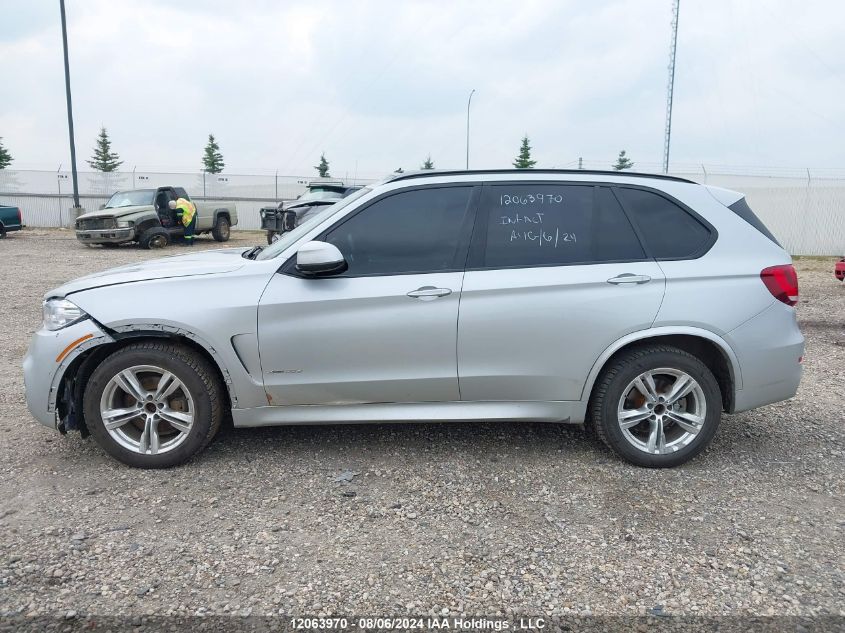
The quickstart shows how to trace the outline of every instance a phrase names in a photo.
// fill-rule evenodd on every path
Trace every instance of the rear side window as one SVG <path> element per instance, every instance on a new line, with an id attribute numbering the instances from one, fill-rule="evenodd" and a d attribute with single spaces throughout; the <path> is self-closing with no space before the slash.
<path id="1" fill-rule="evenodd" d="M 743 198 L 728 207 L 741 218 L 747 222 L 777 245 L 781 246 L 774 236 L 752 210 L 747 203 L 746 199 Z"/>
<path id="2" fill-rule="evenodd" d="M 487 215 L 486 237 L 481 266 L 492 268 L 545 266 L 616 261 L 629 261 L 645 259 L 645 255 L 633 229 L 610 190 L 593 186 L 540 184 L 536 185 L 500 185 L 485 187 L 481 204 Z"/>
<path id="3" fill-rule="evenodd" d="M 404 191 L 376 201 L 328 233 L 324 240 L 337 246 L 348 262 L 347 276 L 386 275 L 416 272 L 420 273 L 462 269 L 466 256 L 466 244 L 461 238 L 466 232 L 467 214 L 472 187 L 445 187 Z"/>
<path id="4" fill-rule="evenodd" d="M 617 188 L 617 192 L 640 232 L 652 256 L 657 259 L 673 259 L 692 258 L 700 256 L 711 243 L 711 230 L 678 205 L 666 198 L 653 192 L 639 189 Z"/>

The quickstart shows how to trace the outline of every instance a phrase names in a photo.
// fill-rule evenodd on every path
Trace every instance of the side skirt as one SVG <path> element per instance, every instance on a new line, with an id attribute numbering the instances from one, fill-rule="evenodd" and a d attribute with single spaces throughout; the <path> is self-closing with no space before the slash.
<path id="1" fill-rule="evenodd" d="M 585 403 L 577 401 L 558 401 L 548 402 L 519 401 L 507 402 L 379 403 L 342 405 L 305 405 L 271 406 L 243 409 L 232 409 L 234 427 L 252 427 L 282 425 L 341 424 L 400 422 L 473 421 L 529 421 L 567 423 L 582 423 L 585 415 Z"/>

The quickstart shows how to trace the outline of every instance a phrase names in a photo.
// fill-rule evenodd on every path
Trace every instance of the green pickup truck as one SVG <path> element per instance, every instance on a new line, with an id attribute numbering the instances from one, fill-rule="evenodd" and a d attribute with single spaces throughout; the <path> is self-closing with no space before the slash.
<path id="1" fill-rule="evenodd" d="M 174 211 L 168 208 L 169 201 L 179 198 L 191 199 L 182 187 L 160 187 L 156 189 L 140 189 L 116 192 L 99 211 L 78 216 L 75 226 L 77 239 L 86 244 L 116 245 L 121 243 L 136 242 L 143 248 L 161 248 L 183 236 L 183 227 Z M 210 233 L 218 243 L 228 241 L 231 229 L 238 221 L 236 206 L 230 203 L 198 202 L 196 234 Z"/>
<path id="2" fill-rule="evenodd" d="M 18 207 L 0 205 L 0 239 L 5 238 L 8 232 L 20 230 L 24 227 L 21 212 Z"/>

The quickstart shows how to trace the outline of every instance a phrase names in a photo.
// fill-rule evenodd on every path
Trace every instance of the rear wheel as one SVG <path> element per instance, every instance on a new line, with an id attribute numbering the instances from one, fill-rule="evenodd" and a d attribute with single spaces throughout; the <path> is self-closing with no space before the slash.
<path id="1" fill-rule="evenodd" d="M 166 247 L 170 241 L 168 231 L 161 227 L 153 227 L 144 231 L 139 238 L 139 243 L 142 248 L 149 249 L 156 249 Z"/>
<path id="2" fill-rule="evenodd" d="M 616 453 L 634 464 L 649 467 L 672 467 L 685 463 L 707 447 L 716 433 L 721 416 L 722 402 L 718 383 L 708 368 L 698 359 L 682 350 L 666 346 L 654 346 L 636 349 L 623 354 L 604 370 L 595 388 L 590 406 L 589 421 L 597 436 Z"/>
<path id="3" fill-rule="evenodd" d="M 229 219 L 224 216 L 219 216 L 212 230 L 212 235 L 215 240 L 219 242 L 224 242 L 230 240 L 231 227 Z"/>
<path id="4" fill-rule="evenodd" d="M 268 245 L 271 245 L 280 239 L 281 234 L 275 231 L 269 230 L 271 231 L 267 231 L 267 241 Z"/>
<path id="5" fill-rule="evenodd" d="M 1 239 L 5 238 L 7 234 L 4 226 L 1 222 L 0 225 L 0 239 Z"/>
<path id="6" fill-rule="evenodd" d="M 98 366 L 88 381 L 83 400 L 85 419 L 92 436 L 105 451 L 123 463 L 139 468 L 165 468 L 181 464 L 203 449 L 218 431 L 223 416 L 221 386 L 213 368 L 206 359 L 190 349 L 158 342 L 144 342 L 130 345 L 113 353 Z"/>

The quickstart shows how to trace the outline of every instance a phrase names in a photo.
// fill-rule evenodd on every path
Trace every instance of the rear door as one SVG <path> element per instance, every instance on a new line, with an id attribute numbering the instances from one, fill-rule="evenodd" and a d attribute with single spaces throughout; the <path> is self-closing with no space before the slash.
<path id="1" fill-rule="evenodd" d="M 519 183 L 485 184 L 481 196 L 475 234 L 463 286 L 458 329 L 458 361 L 461 398 L 468 401 L 547 401 L 580 399 L 588 373 L 600 354 L 619 337 L 652 325 L 664 293 L 665 281 L 660 267 L 646 255 L 632 226 L 610 187 L 582 183 Z"/>

